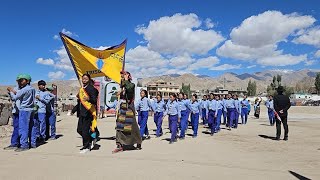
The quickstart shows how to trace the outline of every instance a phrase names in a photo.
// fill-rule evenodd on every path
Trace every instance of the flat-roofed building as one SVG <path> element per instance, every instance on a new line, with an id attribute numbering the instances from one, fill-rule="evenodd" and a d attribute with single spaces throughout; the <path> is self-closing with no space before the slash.
<path id="1" fill-rule="evenodd" d="M 162 80 L 156 80 L 158 81 L 150 82 L 147 85 L 147 89 L 149 96 L 154 97 L 156 96 L 157 92 L 161 92 L 162 95 L 164 99 L 169 99 L 169 93 L 179 93 L 180 91 L 180 87 L 171 82 L 166 82 Z"/>

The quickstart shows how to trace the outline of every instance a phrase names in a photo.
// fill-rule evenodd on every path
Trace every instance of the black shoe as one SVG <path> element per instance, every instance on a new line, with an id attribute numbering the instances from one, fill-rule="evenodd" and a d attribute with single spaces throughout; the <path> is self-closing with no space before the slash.
<path id="1" fill-rule="evenodd" d="M 139 150 L 143 149 L 142 148 L 141 144 L 137 144 L 137 145 L 136 149 Z"/>
<path id="2" fill-rule="evenodd" d="M 280 137 L 276 137 L 275 140 L 278 141 L 280 140 Z"/>
<path id="3" fill-rule="evenodd" d="M 28 148 L 18 148 L 14 151 L 16 152 L 20 152 L 27 151 L 30 149 Z"/>
<path id="4" fill-rule="evenodd" d="M 186 138 L 184 137 L 179 137 L 180 140 L 184 140 Z"/>
<path id="5" fill-rule="evenodd" d="M 173 144 L 174 142 L 175 141 L 170 141 L 169 144 Z"/>
<path id="6" fill-rule="evenodd" d="M 4 148 L 4 150 L 14 150 L 19 149 L 17 148 L 19 147 L 15 146 L 10 145 L 10 146 Z"/>
<path id="7" fill-rule="evenodd" d="M 210 133 L 211 136 L 215 135 L 213 134 L 215 133 Z"/>
<path id="8" fill-rule="evenodd" d="M 284 139 L 284 141 L 288 141 L 288 137 L 284 137 L 283 141 Z"/>

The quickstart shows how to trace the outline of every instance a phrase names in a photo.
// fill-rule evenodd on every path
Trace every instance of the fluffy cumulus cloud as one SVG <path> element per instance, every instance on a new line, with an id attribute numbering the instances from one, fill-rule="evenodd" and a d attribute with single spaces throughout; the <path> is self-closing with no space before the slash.
<path id="1" fill-rule="evenodd" d="M 201 21 L 197 15 L 192 13 L 185 15 L 179 13 L 172 16 L 166 16 L 159 19 L 150 21 L 147 26 L 141 25 L 136 28 L 136 32 L 141 35 L 143 35 L 144 40 L 146 41 L 149 49 L 160 53 L 171 54 L 183 54 L 187 53 L 191 55 L 194 54 L 205 54 L 209 51 L 215 47 L 225 39 L 219 32 L 217 32 L 209 27 L 213 27 L 213 24 L 211 20 Z M 203 23 L 210 29 L 204 30 L 200 28 Z"/>
<path id="2" fill-rule="evenodd" d="M 295 13 L 291 14 L 283 14 L 278 11 L 267 11 L 263 13 L 255 16 L 249 17 L 242 22 L 240 26 L 233 28 L 230 34 L 230 40 L 226 41 L 221 47 L 217 49 L 217 54 L 223 57 L 227 57 L 247 61 L 255 61 L 259 64 L 267 66 L 275 66 L 294 65 L 306 60 L 306 55 L 300 55 L 296 56 L 289 54 L 284 54 L 283 51 L 278 49 L 278 42 L 287 42 L 287 38 L 290 36 L 296 36 L 305 32 L 303 30 L 313 25 L 316 20 L 311 16 L 300 15 Z"/>
<path id="3" fill-rule="evenodd" d="M 313 55 L 317 58 L 320 58 L 320 50 L 317 50 L 315 54 Z"/>
<path id="4" fill-rule="evenodd" d="M 64 28 L 63 28 L 61 32 L 66 35 L 69 36 L 73 36 L 78 37 L 78 35 L 72 32 L 67 30 Z M 59 35 L 55 35 L 54 34 L 53 39 L 58 40 L 60 39 L 60 36 Z"/>
<path id="5" fill-rule="evenodd" d="M 48 59 L 38 58 L 36 61 L 36 63 L 46 65 L 54 65 L 54 60 L 53 60 L 49 58 Z"/>
<path id="6" fill-rule="evenodd" d="M 64 79 L 63 78 L 65 77 L 65 73 L 61 71 L 56 71 L 58 72 L 50 72 L 48 73 L 48 77 L 52 80 Z"/>
<path id="7" fill-rule="evenodd" d="M 305 44 L 312 45 L 318 47 L 320 47 L 320 27 L 315 27 L 308 30 L 303 33 L 298 37 L 293 40 L 294 43 L 299 44 Z"/>
<path id="8" fill-rule="evenodd" d="M 188 70 L 195 70 L 203 68 L 210 68 L 219 63 L 221 61 L 218 58 L 214 56 L 210 56 L 210 57 L 198 59 L 196 62 L 190 65 L 189 64 Z"/>

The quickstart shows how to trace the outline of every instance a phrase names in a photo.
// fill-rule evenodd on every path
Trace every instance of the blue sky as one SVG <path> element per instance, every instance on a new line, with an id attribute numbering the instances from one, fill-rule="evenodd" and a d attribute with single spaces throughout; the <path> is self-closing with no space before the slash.
<path id="1" fill-rule="evenodd" d="M 270 69 L 320 69 L 320 30 L 319 26 L 320 14 L 320 2 L 315 0 L 305 2 L 297 0 L 283 1 L 275 0 L 227 1 L 174 1 L 170 0 L 154 1 L 73 1 L 67 2 L 58 0 L 47 2 L 38 0 L 34 1 L 1 1 L 0 10 L 0 35 L 1 73 L 0 84 L 13 84 L 17 73 L 28 73 L 32 75 L 34 81 L 38 80 L 69 79 L 76 78 L 73 71 L 60 39 L 54 37 L 62 31 L 90 47 L 101 48 L 118 44 L 128 37 L 127 57 L 126 55 L 127 68 L 136 77 L 178 73 L 190 73 L 213 76 L 218 76 L 225 72 L 248 73 Z"/>

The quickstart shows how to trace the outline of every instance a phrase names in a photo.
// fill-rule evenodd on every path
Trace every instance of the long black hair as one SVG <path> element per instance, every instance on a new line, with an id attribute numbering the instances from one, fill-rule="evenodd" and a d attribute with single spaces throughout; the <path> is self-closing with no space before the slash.
<path id="1" fill-rule="evenodd" d="M 169 96 L 173 96 L 175 99 L 176 102 L 177 100 L 177 94 L 174 93 L 170 93 Z"/>
<path id="2" fill-rule="evenodd" d="M 144 92 L 146 98 L 147 96 L 148 98 L 148 94 L 147 90 L 143 89 L 142 88 L 141 92 Z"/>

